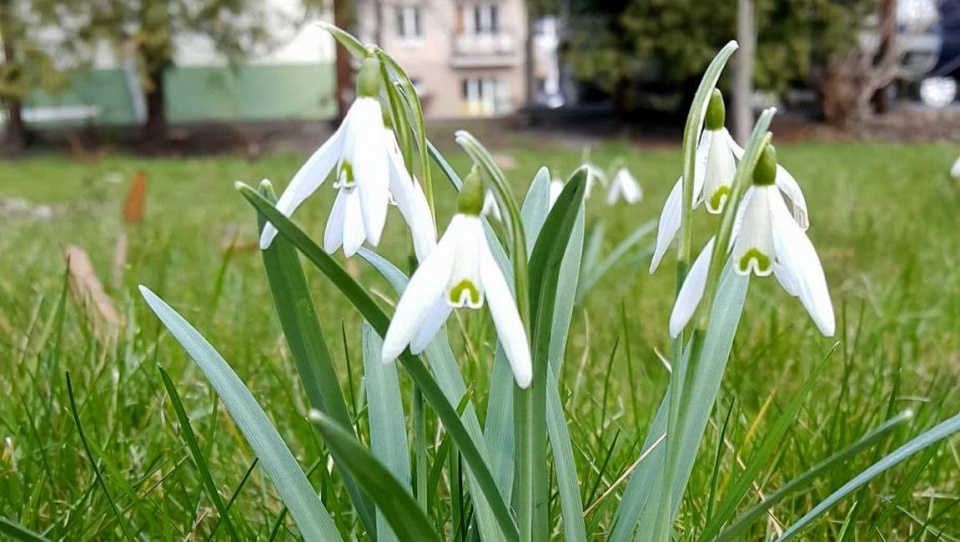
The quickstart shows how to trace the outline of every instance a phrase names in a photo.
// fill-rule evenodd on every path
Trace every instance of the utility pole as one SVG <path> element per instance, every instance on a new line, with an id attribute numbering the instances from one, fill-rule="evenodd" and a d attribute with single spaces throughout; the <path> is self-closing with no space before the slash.
<path id="1" fill-rule="evenodd" d="M 753 92 L 752 76 L 756 47 L 756 26 L 753 0 L 738 0 L 737 21 L 737 38 L 741 48 L 734 59 L 733 72 L 733 127 L 734 137 L 741 145 L 745 144 L 751 132 L 754 121 L 751 100 Z"/>

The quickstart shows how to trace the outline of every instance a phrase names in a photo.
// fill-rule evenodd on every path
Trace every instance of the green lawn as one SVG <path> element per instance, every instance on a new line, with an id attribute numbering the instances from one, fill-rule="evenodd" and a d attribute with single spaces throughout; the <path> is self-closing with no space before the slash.
<path id="1" fill-rule="evenodd" d="M 320 438 L 304 416 L 307 407 L 281 335 L 257 251 L 242 249 L 225 256 L 220 245 L 238 233 L 243 240 L 254 241 L 254 215 L 232 183 L 275 179 L 279 189 L 299 166 L 300 156 L 276 156 L 253 161 L 230 158 L 151 160 L 119 157 L 88 165 L 54 157 L 0 163 L 0 195 L 54 205 L 52 220 L 0 219 L 0 440 L 0 511 L 0 515 L 57 540 L 120 539 L 122 522 L 150 539 L 207 538 L 217 526 L 219 516 L 205 492 L 157 369 L 168 370 L 178 388 L 221 495 L 230 499 L 254 461 L 250 450 L 198 370 L 147 309 L 135 286 L 146 284 L 185 316 L 217 347 L 251 389 L 305 468 L 326 456 Z M 945 174 L 956 154 L 955 145 L 810 144 L 780 146 L 779 157 L 804 188 L 811 215 L 810 235 L 822 259 L 838 317 L 837 338 L 823 339 L 800 305 L 771 280 L 754 280 L 723 388 L 677 525 L 683 537 L 694 537 L 707 511 L 718 448 L 721 454 L 717 478 L 720 495 L 761 438 L 810 377 L 816 381 L 800 415 L 744 506 L 777 488 L 903 409 L 916 410 L 915 424 L 817 483 L 815 490 L 775 506 L 771 521 L 753 528 L 751 541 L 775 532 L 774 521 L 787 526 L 854 474 L 920 431 L 960 411 L 957 386 L 960 363 L 960 188 Z M 592 504 L 632 462 L 666 386 L 667 373 L 657 354 L 670 352 L 666 328 L 675 289 L 670 255 L 658 275 L 647 275 L 648 260 L 630 261 L 605 277 L 576 310 L 561 385 L 586 505 Z M 810 540 L 836 540 L 842 531 L 853 540 L 955 540 L 960 536 L 960 459 L 955 438 L 891 471 L 839 506 L 803 536 Z M 592 160 L 603 166 L 622 156 L 643 186 L 645 199 L 637 206 L 606 207 L 603 194 L 595 193 L 588 205 L 588 229 L 602 224 L 607 251 L 641 223 L 655 218 L 679 171 L 679 150 L 638 150 L 618 141 L 596 146 Z M 362 426 L 365 406 L 358 369 L 360 318 L 319 273 L 310 271 L 314 299 L 353 408 Z M 93 325 L 69 294 L 60 319 L 67 244 L 86 248 L 125 322 L 117 345 L 99 343 Z M 231 518 L 246 538 L 268 538 L 283 507 L 263 472 L 254 468 L 232 507 Z M 519 150 L 496 148 L 514 166 L 507 170 L 520 196 L 539 165 L 566 176 L 578 164 L 582 151 L 576 146 L 518 138 Z M 461 314 L 460 325 L 448 326 L 459 355 L 466 352 L 464 374 L 481 406 L 492 354 L 491 332 L 482 344 L 468 344 L 456 337 L 483 329 L 482 315 Z M 321 467 L 311 476 L 344 533 L 359 529 L 343 490 Z M 120 212 L 131 176 L 145 170 L 149 184 L 145 221 L 135 227 L 123 224 Z M 335 192 L 326 188 L 297 213 L 296 221 L 319 240 Z M 379 252 L 398 263 L 410 248 L 398 214 L 392 211 Z M 121 286 L 111 285 L 110 272 L 117 235 L 127 230 L 130 260 Z M 450 217 L 454 201 L 452 188 L 435 175 L 441 225 Z M 83 448 L 68 398 L 68 372 L 90 453 Z M 358 259 L 349 264 L 364 280 L 377 281 L 375 273 Z M 603 534 L 612 507 L 589 517 Z M 295 539 L 296 527 L 286 518 L 279 538 Z M 719 428 L 732 408 L 725 444 L 719 444 Z M 450 160 L 463 172 L 465 157 L 453 153 Z M 389 287 L 381 280 L 376 290 L 392 301 Z M 697 215 L 703 241 L 708 218 Z"/>

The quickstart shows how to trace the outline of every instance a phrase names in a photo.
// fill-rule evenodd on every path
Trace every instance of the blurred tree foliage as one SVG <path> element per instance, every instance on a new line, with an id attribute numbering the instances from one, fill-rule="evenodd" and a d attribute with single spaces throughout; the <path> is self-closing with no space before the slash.
<path id="1" fill-rule="evenodd" d="M 161 146 L 168 134 L 164 87 L 164 73 L 175 64 L 177 41 L 186 38 L 191 47 L 210 47 L 233 65 L 251 54 L 267 52 L 295 34 L 304 23 L 317 19 L 330 0 L 300 0 L 299 9 L 283 12 L 272 3 L 260 0 L 37 0 L 0 0 L 0 35 L 2 39 L 3 62 L 0 66 L 0 95 L 8 114 L 6 144 L 16 149 L 23 147 L 26 137 L 22 114 L 22 101 L 34 89 L 54 91 L 66 88 L 70 76 L 89 68 L 96 53 L 107 45 L 119 62 L 133 62 L 143 87 L 146 118 L 143 135 L 148 148 Z"/>
<path id="2" fill-rule="evenodd" d="M 276 45 L 277 36 L 271 35 L 271 28 L 296 28 L 318 15 L 329 0 L 301 0 L 302 9 L 295 13 L 280 13 L 268 2 L 260 0 L 86 0 L 90 26 L 82 32 L 85 39 L 109 42 L 120 58 L 133 58 L 140 73 L 145 96 L 146 118 L 143 135 L 148 148 L 161 145 L 168 135 L 163 74 L 175 63 L 175 37 L 188 36 L 209 42 L 215 51 L 234 64 L 253 53 L 265 51 Z"/>
<path id="3" fill-rule="evenodd" d="M 39 88 L 54 92 L 65 88 L 70 73 L 84 66 L 82 50 L 73 34 L 82 27 L 83 14 L 78 3 L 56 0 L 0 0 L 0 39 L 2 43 L 2 63 L 0 67 L 0 98 L 7 112 L 3 146 L 12 151 L 20 150 L 26 143 L 27 135 L 22 116 L 22 102 L 30 91 Z"/>
<path id="4" fill-rule="evenodd" d="M 612 94 L 621 109 L 629 111 L 641 103 L 652 107 L 673 108 L 697 80 L 718 49 L 735 35 L 737 2 L 690 0 L 568 0 L 568 35 L 564 55 L 576 78 L 602 93 Z M 856 32 L 865 13 L 874 8 L 875 0 L 755 0 L 758 34 L 754 77 L 755 87 L 780 94 L 793 83 L 809 81 L 814 70 L 836 51 L 849 48 L 856 43 Z M 669 100 L 658 102 L 649 95 L 674 90 Z"/>

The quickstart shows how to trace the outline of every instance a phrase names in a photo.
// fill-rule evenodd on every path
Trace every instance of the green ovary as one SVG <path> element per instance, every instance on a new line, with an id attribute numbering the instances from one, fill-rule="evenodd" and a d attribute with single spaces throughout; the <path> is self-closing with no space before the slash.
<path id="1" fill-rule="evenodd" d="M 449 297 L 449 302 L 455 306 L 464 306 L 462 301 L 464 293 L 469 295 L 467 305 L 474 306 L 479 306 L 481 302 L 480 293 L 476 286 L 471 281 L 464 279 L 457 284 L 450 290 Z"/>
<path id="2" fill-rule="evenodd" d="M 765 274 L 769 272 L 771 264 L 770 258 L 755 248 L 750 248 L 740 259 L 738 263 L 739 269 L 742 273 L 746 273 L 749 269 L 750 260 L 755 260 L 757 272 Z"/>

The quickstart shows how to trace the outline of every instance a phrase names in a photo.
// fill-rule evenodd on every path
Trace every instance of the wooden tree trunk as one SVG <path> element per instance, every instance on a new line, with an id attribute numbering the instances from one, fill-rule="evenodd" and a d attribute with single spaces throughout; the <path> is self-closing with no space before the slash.
<path id="1" fill-rule="evenodd" d="M 22 109 L 22 102 L 20 96 L 6 96 L 4 100 L 8 114 L 3 143 L 6 150 L 11 151 L 21 151 L 25 146 L 27 141 L 25 124 L 23 120 Z M 10 4 L 10 0 L 0 0 L 0 38 L 2 42 L 3 56 L 6 63 L 16 63 L 14 22 Z M 13 79 L 23 77 L 19 70 L 14 70 Z M 18 81 L 13 80 L 11 86 L 17 86 Z"/>
<path id="2" fill-rule="evenodd" d="M 146 117 L 143 132 L 144 142 L 148 149 L 153 150 L 161 148 L 167 140 L 167 116 L 165 95 L 164 68 L 155 70 L 149 74 L 151 84 L 145 93 Z"/>

